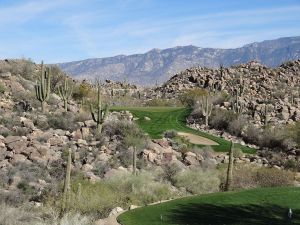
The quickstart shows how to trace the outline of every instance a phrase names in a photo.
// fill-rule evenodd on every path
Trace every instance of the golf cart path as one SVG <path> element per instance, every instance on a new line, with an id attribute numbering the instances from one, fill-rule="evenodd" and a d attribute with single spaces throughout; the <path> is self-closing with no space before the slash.
<path id="1" fill-rule="evenodd" d="M 177 134 L 184 137 L 190 142 L 193 144 L 202 145 L 219 145 L 218 143 L 210 139 L 197 135 L 189 133 L 183 132 L 178 132 Z"/>

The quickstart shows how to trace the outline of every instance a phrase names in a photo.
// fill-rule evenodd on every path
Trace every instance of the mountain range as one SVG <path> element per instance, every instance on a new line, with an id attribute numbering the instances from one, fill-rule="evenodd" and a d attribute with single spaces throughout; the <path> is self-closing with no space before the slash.
<path id="1" fill-rule="evenodd" d="M 201 48 L 193 45 L 170 48 L 162 50 L 158 49 L 154 49 L 143 54 L 125 55 L 120 55 L 112 57 L 102 58 L 94 58 L 78 61 L 62 63 L 57 64 L 61 69 L 75 78 L 92 80 L 97 77 L 103 80 L 108 79 L 119 81 L 125 81 L 142 85 L 153 85 L 156 83 L 161 83 L 166 81 L 175 74 L 188 68 L 202 66 L 200 67 L 216 68 L 221 65 L 228 66 L 244 63 L 255 60 L 267 66 L 272 67 L 278 66 L 287 61 L 300 59 L 300 36 L 296 37 L 287 37 L 248 44 L 238 48 L 230 49 L 208 48 Z"/>

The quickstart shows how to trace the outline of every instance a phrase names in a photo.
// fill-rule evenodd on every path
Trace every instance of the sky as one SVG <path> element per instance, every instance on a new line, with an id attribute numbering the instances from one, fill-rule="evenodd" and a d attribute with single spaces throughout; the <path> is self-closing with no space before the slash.
<path id="1" fill-rule="evenodd" d="M 235 48 L 254 42 L 292 36 L 300 36 L 300 0 L 166 0 L 0 0 L 0 58 L 29 58 L 37 62 L 43 60 L 47 63 L 65 62 L 93 58 L 109 57 L 122 54 L 127 55 L 147 52 L 154 48 L 164 49 L 177 46 L 194 45 L 200 47 L 227 48 Z"/>

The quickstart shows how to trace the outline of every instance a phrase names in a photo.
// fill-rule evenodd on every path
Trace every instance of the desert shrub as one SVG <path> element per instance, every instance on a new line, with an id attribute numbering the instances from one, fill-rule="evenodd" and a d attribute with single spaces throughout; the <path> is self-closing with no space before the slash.
<path id="1" fill-rule="evenodd" d="M 227 130 L 230 124 L 236 117 L 236 115 L 231 111 L 226 110 L 222 109 L 216 109 L 212 111 L 212 114 L 210 118 L 210 126 L 216 129 L 223 130 Z"/>
<path id="2" fill-rule="evenodd" d="M 5 137 L 12 135 L 12 131 L 9 129 L 5 127 L 0 125 L 0 135 L 1 135 Z"/>
<path id="3" fill-rule="evenodd" d="M 35 115 L 37 116 L 33 116 L 32 119 L 33 122 L 36 127 L 42 130 L 45 130 L 49 129 L 48 118 L 44 115 Z"/>
<path id="4" fill-rule="evenodd" d="M 69 207 L 72 212 L 72 210 L 80 212 L 84 214 L 89 214 L 96 215 L 102 217 L 106 217 L 111 210 L 112 209 L 118 206 L 123 206 L 124 201 L 122 198 L 121 193 L 116 192 L 110 185 L 104 182 L 98 182 L 92 183 L 86 180 L 80 179 L 82 178 L 78 178 L 71 183 L 72 191 Z M 81 191 L 80 195 L 77 195 L 79 184 L 80 182 L 81 187 Z"/>
<path id="5" fill-rule="evenodd" d="M 0 224 L 3 225 L 41 225 L 45 224 L 39 214 L 34 212 L 30 212 L 28 209 L 13 207 L 5 204 L 1 204 L 0 207 Z"/>
<path id="6" fill-rule="evenodd" d="M 284 136 L 285 136 L 281 129 L 282 128 L 276 128 L 272 129 L 264 129 L 262 133 L 259 140 L 259 146 L 262 147 L 268 147 L 272 149 L 279 149 L 279 150 L 284 148 L 283 144 Z"/>
<path id="7" fill-rule="evenodd" d="M 168 138 L 172 138 L 171 139 L 177 136 L 177 131 L 173 130 L 167 130 L 166 132 L 165 130 L 164 137 Z"/>
<path id="8" fill-rule="evenodd" d="M 92 224 L 92 221 L 93 219 L 85 215 L 82 215 L 78 213 L 65 213 L 62 218 L 55 221 L 57 221 L 56 223 L 60 225 L 88 225 Z"/>
<path id="9" fill-rule="evenodd" d="M 258 170 L 255 175 L 255 180 L 261 188 L 262 187 L 270 187 L 287 186 L 291 185 L 293 180 L 293 173 L 292 173 L 288 171 L 281 170 L 274 168 L 262 168 Z"/>
<path id="10" fill-rule="evenodd" d="M 192 153 L 193 152 L 200 155 L 205 159 L 208 159 L 213 158 L 214 154 L 214 151 L 211 146 L 205 146 L 201 148 L 199 148 L 197 147 L 192 149 Z"/>
<path id="11" fill-rule="evenodd" d="M 52 225 L 56 224 L 63 225 L 89 225 L 93 223 L 93 218 L 88 216 L 79 214 L 74 212 L 66 213 L 60 217 L 58 212 L 50 208 L 35 209 L 30 205 L 24 205 L 17 207 L 9 206 L 11 205 L 2 204 L 0 207 L 0 224 L 3 225 Z"/>
<path id="12" fill-rule="evenodd" d="M 66 75 L 58 66 L 54 65 L 50 67 L 51 71 L 51 80 L 50 87 L 52 92 L 53 92 L 57 91 L 58 86 L 63 82 L 66 77 Z"/>
<path id="13" fill-rule="evenodd" d="M 72 95 L 75 100 L 80 100 L 91 97 L 93 94 L 93 90 L 91 85 L 84 81 L 82 83 L 78 85 L 74 85 L 73 89 L 73 93 Z"/>
<path id="14" fill-rule="evenodd" d="M 74 122 L 83 122 L 91 119 L 91 113 L 87 111 L 81 111 L 80 113 L 76 114 Z"/>
<path id="15" fill-rule="evenodd" d="M 289 159 L 285 161 L 284 164 L 284 168 L 288 170 L 295 171 L 295 172 L 299 171 L 300 167 L 300 163 L 299 162 L 292 159 Z"/>
<path id="16" fill-rule="evenodd" d="M 259 144 L 259 140 L 261 135 L 261 130 L 255 126 L 253 125 L 249 125 L 245 131 L 244 132 L 243 137 L 246 142 L 258 145 Z"/>
<path id="17" fill-rule="evenodd" d="M 290 127 L 289 132 L 290 132 L 292 137 L 299 147 L 300 147 L 300 122 L 298 121 L 294 126 Z"/>
<path id="18" fill-rule="evenodd" d="M 125 172 L 121 172 L 107 179 L 107 181 L 112 187 L 115 191 L 122 194 L 127 200 L 129 204 L 141 205 L 145 205 L 153 202 L 160 201 L 164 199 L 169 199 L 172 195 L 171 189 L 167 184 L 156 181 L 155 174 L 146 171 L 142 171 L 138 176 L 135 176 L 130 173 Z"/>
<path id="19" fill-rule="evenodd" d="M 230 133 L 236 136 L 241 136 L 242 132 L 244 128 L 247 123 L 246 119 L 243 117 L 241 116 L 236 119 L 232 120 L 229 124 L 228 130 L 229 132 Z"/>
<path id="20" fill-rule="evenodd" d="M 115 121 L 107 121 L 103 126 L 103 133 L 107 134 L 106 135 L 111 137 L 115 135 L 126 136 L 127 133 L 130 133 L 131 130 L 133 130 L 133 132 L 138 132 L 138 127 L 133 123 L 129 121 L 125 120 L 117 120 Z"/>
<path id="21" fill-rule="evenodd" d="M 78 127 L 79 126 L 75 123 L 74 122 L 74 114 L 69 112 L 63 112 L 62 115 L 60 115 L 48 114 L 48 118 L 47 122 L 49 126 L 50 127 L 54 129 L 59 129 L 73 131 L 77 129 Z"/>
<path id="22" fill-rule="evenodd" d="M 233 150 L 233 154 L 234 158 L 239 158 L 244 156 L 244 155 L 243 151 L 239 148 L 234 148 Z"/>
<path id="23" fill-rule="evenodd" d="M 170 164 L 166 164 L 162 166 L 162 171 L 161 178 L 166 181 L 171 182 L 173 185 L 174 183 L 174 179 L 175 175 L 181 171 L 182 169 L 182 167 L 177 163 L 174 162 Z"/>
<path id="24" fill-rule="evenodd" d="M 232 187 L 234 190 L 245 189 L 260 187 L 271 187 L 288 186 L 292 184 L 293 180 L 293 173 L 291 172 L 274 168 L 257 167 L 252 165 L 238 164 L 234 166 L 233 175 L 233 180 Z M 225 185 L 226 179 L 226 175 L 227 167 L 225 167 L 220 169 L 220 173 L 221 183 Z"/>
<path id="25" fill-rule="evenodd" d="M 179 96 L 179 99 L 182 104 L 189 107 L 193 107 L 198 99 L 202 97 L 203 96 L 207 95 L 207 91 L 205 89 L 199 88 L 195 88 L 193 89 L 187 90 L 187 91 Z"/>
<path id="26" fill-rule="evenodd" d="M 233 179 L 232 186 L 233 190 L 246 189 L 258 187 L 258 185 L 255 179 L 254 178 L 256 172 L 258 168 L 257 168 L 252 165 L 241 165 L 237 164 L 239 165 L 235 165 L 233 172 Z M 222 179 L 222 183 L 225 184 L 226 180 L 226 172 L 227 168 L 224 168 L 223 173 Z"/>
<path id="27" fill-rule="evenodd" d="M 15 128 L 13 127 L 17 127 L 21 125 L 20 119 L 16 116 L 14 115 L 16 114 L 8 114 L 4 112 L 3 111 L 3 115 L 1 112 L 0 120 L 0 124 L 2 125 L 11 131 Z"/>
<path id="28" fill-rule="evenodd" d="M 193 194 L 200 194 L 207 193 L 216 192 L 219 190 L 220 180 L 215 170 L 208 170 L 204 171 L 203 169 L 199 168 L 192 168 L 194 169 L 190 169 L 179 172 L 175 177 L 175 186 L 179 188 L 186 188 L 187 191 Z"/>
<path id="29" fill-rule="evenodd" d="M 24 127 L 15 127 L 12 132 L 11 134 L 15 136 L 25 136 L 30 133 L 30 130 L 28 128 Z"/>
<path id="30" fill-rule="evenodd" d="M 132 166 L 133 158 L 133 149 L 131 148 L 127 148 L 125 149 L 123 148 L 118 155 L 118 159 L 119 159 L 122 166 L 129 167 L 131 164 Z"/>
<path id="31" fill-rule="evenodd" d="M 96 162 L 93 170 L 94 174 L 99 176 L 102 177 L 103 177 L 105 173 L 109 171 L 111 168 L 108 162 L 104 161 L 100 161 Z"/>
<path id="32" fill-rule="evenodd" d="M 0 82 L 0 94 L 3 94 L 4 93 L 6 89 L 4 85 Z"/>
<path id="33" fill-rule="evenodd" d="M 193 144 L 188 141 L 185 137 L 181 136 L 177 135 L 179 136 L 176 136 L 176 137 L 172 139 L 171 146 L 172 144 L 173 149 L 181 153 L 185 153 L 191 150 L 194 146 Z"/>
<path id="34" fill-rule="evenodd" d="M 167 107 L 174 106 L 174 103 L 166 99 L 158 98 L 160 99 L 152 99 L 146 102 L 146 106 L 154 106 Z"/>

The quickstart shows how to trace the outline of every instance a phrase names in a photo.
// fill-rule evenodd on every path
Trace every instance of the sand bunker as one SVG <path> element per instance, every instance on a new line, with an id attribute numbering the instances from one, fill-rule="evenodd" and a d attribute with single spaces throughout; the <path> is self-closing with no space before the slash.
<path id="1" fill-rule="evenodd" d="M 202 145 L 218 145 L 218 143 L 214 141 L 204 137 L 197 135 L 189 133 L 182 132 L 178 132 L 177 134 L 184 137 L 188 140 L 193 144 Z"/>

